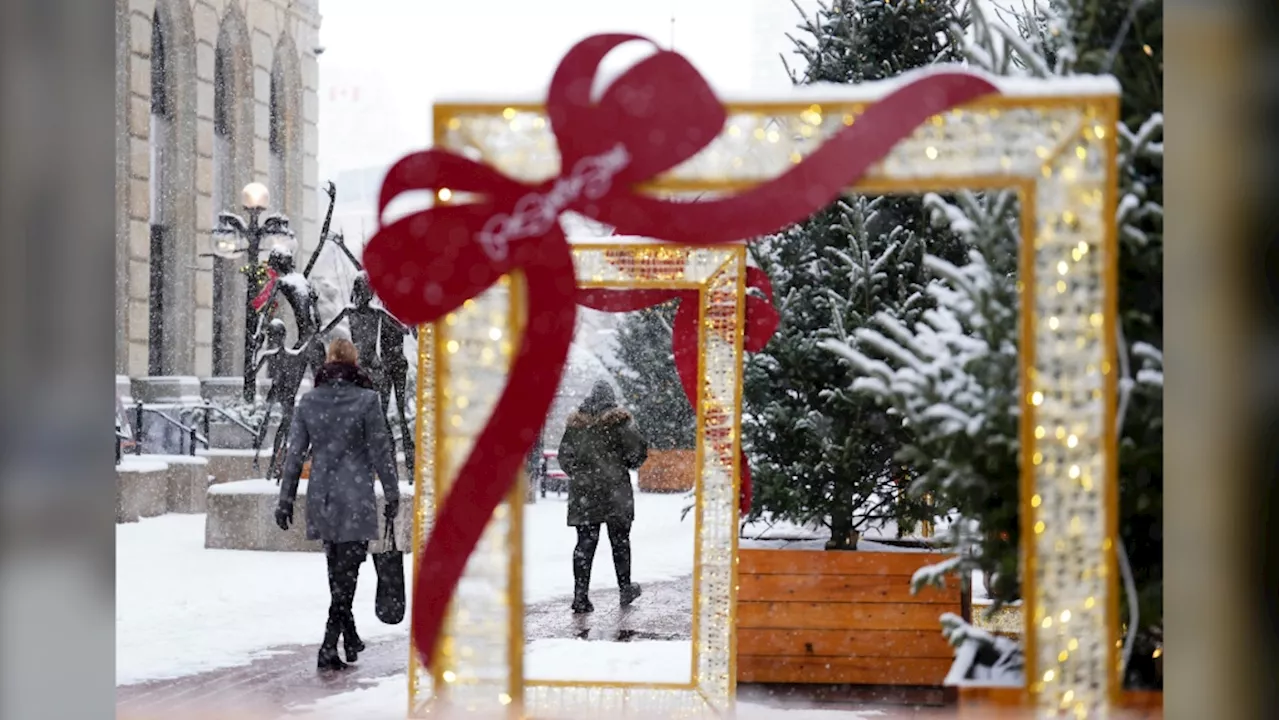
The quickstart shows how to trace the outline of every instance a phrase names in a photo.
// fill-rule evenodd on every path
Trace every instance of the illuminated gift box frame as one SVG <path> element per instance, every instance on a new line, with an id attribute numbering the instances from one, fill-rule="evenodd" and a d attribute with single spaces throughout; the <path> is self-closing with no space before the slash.
<path id="1" fill-rule="evenodd" d="M 1116 405 L 1117 242 L 1115 228 L 1119 87 L 1112 78 L 991 79 L 1002 92 L 937 116 L 921 126 L 849 190 L 867 194 L 1009 189 L 1017 192 L 1021 209 L 1020 304 L 1021 472 L 1020 484 L 1027 694 L 1043 711 L 1097 717 L 1119 698 L 1119 598 L 1115 552 L 1118 524 Z M 697 714 L 673 689 L 609 689 L 590 683 L 549 688 L 524 682 L 519 520 L 524 491 L 518 489 L 498 511 L 472 557 L 455 601 L 470 586 L 492 588 L 491 607 L 482 609 L 469 597 L 465 619 L 452 613 L 443 631 L 442 651 L 458 659 L 464 633 L 479 631 L 474 617 L 488 618 L 485 632 L 506 633 L 504 642 L 467 637 L 468 675 L 438 668 L 433 679 L 410 652 L 410 714 L 421 716 L 441 679 L 462 709 L 489 710 L 524 705 L 525 714 L 537 717 L 626 713 Z M 782 99 L 725 99 L 729 117 L 722 134 L 698 155 L 651 184 L 660 193 L 725 193 L 772 179 L 810 153 L 838 127 L 854 123 L 865 108 L 894 88 L 891 81 L 853 86 L 813 86 L 795 89 Z M 504 174 L 526 182 L 544 181 L 559 174 L 559 156 L 540 99 L 523 102 L 453 101 L 434 105 L 435 146 L 488 163 Z M 418 481 L 441 492 L 435 461 L 441 415 L 434 402 L 441 377 L 433 363 L 441 328 L 422 327 L 419 344 Z M 507 312 L 510 331 L 518 333 L 518 283 L 506 282 L 473 302 Z M 430 497 L 420 490 L 416 497 L 415 551 L 422 546 L 430 526 Z M 726 691 L 733 697 L 733 635 L 721 660 L 730 670 Z M 733 633 L 733 595 L 723 612 Z M 736 563 L 730 563 L 730 587 L 736 587 Z M 707 697 L 703 710 L 720 704 Z"/>
<path id="2" fill-rule="evenodd" d="M 441 650 L 429 674 L 411 657 L 411 713 L 428 713 L 434 687 L 463 709 L 492 710 L 521 695 L 529 717 L 596 716 L 638 708 L 667 715 L 720 715 L 731 709 L 735 666 L 731 645 L 734 599 L 733 560 L 736 556 L 739 447 L 736 431 L 740 421 L 742 360 L 746 298 L 746 247 L 740 244 L 701 248 L 679 247 L 637 239 L 614 238 L 575 244 L 572 250 L 579 286 L 599 288 L 664 288 L 697 291 L 699 400 L 696 404 L 696 497 L 694 522 L 692 654 L 688 683 L 618 683 L 536 680 L 523 678 L 522 521 L 525 490 L 519 482 L 488 526 L 464 576 L 446 624 Z M 433 328 L 420 353 L 420 372 L 431 377 L 420 407 L 431 408 L 430 452 L 418 457 L 426 464 L 417 481 L 430 484 L 433 498 L 442 495 L 498 401 L 524 313 L 520 275 L 504 276 L 495 287 L 468 302 Z M 416 509 L 418 548 L 424 542 L 430 516 L 421 503 Z"/>

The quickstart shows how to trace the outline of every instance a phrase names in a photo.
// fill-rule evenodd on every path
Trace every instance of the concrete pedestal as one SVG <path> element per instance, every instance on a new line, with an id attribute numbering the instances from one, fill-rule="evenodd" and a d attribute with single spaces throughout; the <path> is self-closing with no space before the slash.
<path id="1" fill-rule="evenodd" d="M 226 549 L 272 551 L 322 551 L 322 542 L 306 540 L 306 493 L 308 481 L 301 480 L 295 502 L 294 522 L 288 531 L 283 531 L 275 524 L 274 513 L 279 498 L 279 484 L 261 478 L 213 485 L 208 491 L 205 547 L 211 549 Z M 401 500 L 395 525 L 397 547 L 408 552 L 411 548 L 414 487 L 402 482 L 400 486 Z M 380 539 L 384 530 L 382 513 L 383 499 L 380 485 L 375 484 Z M 381 540 L 371 544 L 371 551 L 378 551 L 383 545 Z"/>
<path id="2" fill-rule="evenodd" d="M 205 512 L 207 491 L 211 483 L 207 459 L 199 456 L 179 455 L 154 456 L 169 466 L 166 476 L 167 513 L 197 514 Z"/>
<path id="3" fill-rule="evenodd" d="M 246 449 L 214 447 L 210 449 L 197 449 L 197 455 L 208 460 L 208 474 L 212 477 L 211 485 L 246 480 L 263 475 L 266 465 L 270 460 L 270 449 L 265 447 L 260 458 L 260 469 L 254 470 L 253 463 L 255 452 L 250 448 Z"/>
<path id="4" fill-rule="evenodd" d="M 205 512 L 205 502 L 210 481 L 207 459 L 198 456 L 144 455 L 125 455 L 117 467 L 116 522 L 134 522 L 141 518 L 170 513 L 199 514 Z"/>
<path id="5" fill-rule="evenodd" d="M 168 464 L 153 457 L 145 456 L 125 456 L 117 467 L 116 523 L 135 522 L 144 517 L 155 517 L 168 511 Z"/>

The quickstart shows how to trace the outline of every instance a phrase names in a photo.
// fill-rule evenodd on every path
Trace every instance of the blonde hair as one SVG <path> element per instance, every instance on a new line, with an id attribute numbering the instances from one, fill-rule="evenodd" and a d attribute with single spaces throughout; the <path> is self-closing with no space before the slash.
<path id="1" fill-rule="evenodd" d="M 349 339 L 343 338 L 339 338 L 332 341 L 328 347 L 326 357 L 327 362 L 343 363 L 354 365 L 358 364 L 358 352 L 355 346 Z"/>

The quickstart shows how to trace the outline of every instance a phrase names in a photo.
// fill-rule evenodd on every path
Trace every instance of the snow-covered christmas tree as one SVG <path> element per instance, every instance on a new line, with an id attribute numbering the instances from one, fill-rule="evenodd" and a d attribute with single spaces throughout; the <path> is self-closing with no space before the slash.
<path id="1" fill-rule="evenodd" d="M 818 346 L 825 339 L 844 339 L 882 312 L 913 321 L 931 302 L 923 291 L 927 275 L 922 263 L 926 250 L 953 258 L 963 250 L 954 234 L 930 227 L 918 197 L 848 197 L 803 223 L 753 246 L 754 258 L 771 277 L 782 320 L 772 343 L 750 360 L 745 377 L 744 436 L 753 466 L 755 497 L 753 514 L 809 525 L 825 525 L 831 529 L 830 549 L 853 549 L 864 531 L 886 527 L 909 531 L 928 514 L 922 502 L 905 495 L 915 471 L 895 458 L 908 433 L 900 419 L 869 396 L 849 390 L 853 375 Z M 849 83 L 877 80 L 954 56 L 960 47 L 954 41 L 954 3 L 929 1 L 835 0 L 801 25 L 805 37 L 792 39 L 807 67 L 791 75 L 797 85 L 822 82 Z"/>
<path id="2" fill-rule="evenodd" d="M 929 492 L 958 516 L 948 538 L 961 557 L 919 577 L 931 581 L 940 572 L 979 569 L 996 574 L 990 590 L 997 604 L 1019 597 L 1016 499 L 1018 464 L 1016 360 L 1017 312 L 1013 259 L 1017 253 L 1016 204 L 1011 193 L 963 193 L 952 200 L 926 196 L 935 220 L 965 237 L 972 247 L 967 265 L 932 256 L 924 261 L 937 277 L 926 292 L 938 302 L 915 326 L 885 312 L 876 317 L 873 326 L 855 331 L 852 341 L 824 343 L 862 376 L 853 386 L 900 412 L 912 431 L 901 458 L 920 471 L 916 492 Z M 1162 39 L 1159 3 L 1109 3 L 1098 0 L 1051 0 L 1021 14 L 992 19 L 976 4 L 968 9 L 972 30 L 964 53 L 970 63 L 996 73 L 1043 77 L 1076 73 L 1112 73 L 1122 84 L 1122 121 L 1119 126 L 1121 198 L 1116 219 L 1120 230 L 1120 408 L 1121 562 L 1127 609 L 1126 662 L 1136 647 L 1145 647 L 1144 662 L 1126 663 L 1142 686 L 1159 685 L 1149 661 L 1162 627 L 1160 538 L 1162 413 L 1161 329 L 1162 115 Z"/>

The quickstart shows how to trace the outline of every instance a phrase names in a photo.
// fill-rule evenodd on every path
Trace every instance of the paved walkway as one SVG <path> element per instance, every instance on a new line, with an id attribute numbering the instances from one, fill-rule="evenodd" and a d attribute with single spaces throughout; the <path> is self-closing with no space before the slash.
<path id="1" fill-rule="evenodd" d="M 537 604 L 526 608 L 525 619 L 526 640 L 561 638 L 610 641 L 692 639 L 692 576 L 668 582 L 642 585 L 643 594 L 628 608 L 620 608 L 617 589 L 592 591 L 590 597 L 595 610 L 590 614 L 574 615 L 569 610 L 570 598 Z"/>
<path id="2" fill-rule="evenodd" d="M 246 666 L 218 670 L 169 680 L 158 680 L 117 688 L 117 715 L 118 719 L 188 717 L 278 717 L 292 707 L 308 705 L 326 697 L 363 688 L 371 681 L 405 672 L 409 650 L 407 635 L 380 641 L 367 641 L 368 648 L 348 671 L 319 674 L 315 668 L 317 645 L 277 647 L 264 652 L 263 657 Z M 690 577 L 679 580 L 643 586 L 644 594 L 628 609 L 619 608 L 617 590 L 590 593 L 596 612 L 576 617 L 569 612 L 569 597 L 540 603 L 526 607 L 526 632 L 528 640 L 575 637 L 611 641 L 639 639 L 682 639 L 691 637 L 692 586 Z"/>

